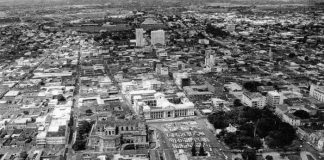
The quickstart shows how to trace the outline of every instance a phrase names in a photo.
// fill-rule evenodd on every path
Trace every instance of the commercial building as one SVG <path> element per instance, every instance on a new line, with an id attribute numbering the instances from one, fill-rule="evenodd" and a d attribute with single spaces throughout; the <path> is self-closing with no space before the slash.
<path id="1" fill-rule="evenodd" d="M 251 107 L 263 108 L 266 104 L 266 97 L 261 95 L 260 93 L 256 92 L 244 92 L 242 98 L 242 102 L 243 104 L 248 106 Z"/>
<path id="2" fill-rule="evenodd" d="M 154 45 L 158 44 L 165 45 L 165 31 L 163 30 L 158 30 L 154 31 L 151 31 L 151 44 Z"/>
<path id="3" fill-rule="evenodd" d="M 193 100 L 199 100 L 197 99 L 207 100 L 213 96 L 213 92 L 209 90 L 211 88 L 206 85 L 201 85 L 197 86 L 197 85 L 195 86 L 187 86 L 183 87 L 183 89 L 185 92 L 188 98 L 192 99 Z"/>
<path id="4" fill-rule="evenodd" d="M 312 84 L 310 88 L 309 94 L 310 96 L 315 98 L 316 99 L 322 102 L 324 102 L 324 86 L 319 86 Z"/>
<path id="5" fill-rule="evenodd" d="M 276 91 L 270 91 L 269 93 L 268 91 L 267 98 L 267 105 L 274 107 L 275 107 L 283 103 L 283 101 L 280 94 Z"/>
<path id="6" fill-rule="evenodd" d="M 48 131 L 46 135 L 46 144 L 51 145 L 62 145 L 66 144 L 67 140 L 66 140 L 68 136 L 68 132 L 69 130 L 67 126 L 67 121 L 63 119 L 64 120 L 57 119 L 56 120 L 52 120 L 52 121 L 48 129 Z"/>
<path id="7" fill-rule="evenodd" d="M 136 28 L 136 46 L 141 47 L 145 45 L 145 41 L 144 37 L 143 33 L 144 35 L 144 30 L 142 28 L 138 28 L 137 30 Z"/>

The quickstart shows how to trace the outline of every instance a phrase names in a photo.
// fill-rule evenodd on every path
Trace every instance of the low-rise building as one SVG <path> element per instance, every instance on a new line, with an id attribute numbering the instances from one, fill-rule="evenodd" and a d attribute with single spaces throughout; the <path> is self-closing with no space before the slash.
<path id="1" fill-rule="evenodd" d="M 186 93 L 187 97 L 193 100 L 199 100 L 204 99 L 206 100 L 212 97 L 213 96 L 213 92 L 210 91 L 208 86 L 206 85 L 202 85 L 198 86 L 187 86 L 183 87 L 184 92 Z"/>
<path id="2" fill-rule="evenodd" d="M 183 117 L 194 116 L 194 105 L 189 99 L 184 97 L 184 95 L 178 97 L 183 97 L 178 101 L 173 103 L 169 101 L 172 99 L 167 99 L 164 93 L 157 93 L 155 94 L 154 95 L 154 100 L 156 101 L 156 105 L 155 106 L 151 105 L 149 105 L 143 101 L 141 96 L 138 96 L 134 97 L 134 103 L 133 107 L 136 113 L 139 114 L 143 114 L 145 119 L 157 119 L 172 118 Z"/>
<path id="3" fill-rule="evenodd" d="M 260 93 L 256 92 L 244 92 L 242 98 L 242 102 L 243 104 L 248 106 L 251 107 L 263 108 L 266 104 L 266 97 L 261 95 Z"/>
<path id="4" fill-rule="evenodd" d="M 319 86 L 312 84 L 310 87 L 309 95 L 312 97 L 313 97 L 318 100 L 322 102 L 324 102 L 324 86 Z"/>
<path id="5" fill-rule="evenodd" d="M 89 148 L 99 152 L 115 151 L 123 144 L 129 143 L 134 144 L 148 145 L 147 135 L 145 122 L 143 120 L 137 119 L 124 120 L 113 117 L 98 117 L 97 121 L 93 126 L 90 133 L 88 144 Z"/>

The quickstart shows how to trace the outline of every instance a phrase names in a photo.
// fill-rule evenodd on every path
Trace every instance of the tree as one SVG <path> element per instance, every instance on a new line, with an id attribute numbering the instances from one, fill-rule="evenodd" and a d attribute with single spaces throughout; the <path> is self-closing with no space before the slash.
<path id="1" fill-rule="evenodd" d="M 273 160 L 273 157 L 271 155 L 267 155 L 265 158 L 267 160 Z"/>
<path id="2" fill-rule="evenodd" d="M 206 154 L 204 148 L 203 142 L 201 142 L 201 145 L 199 151 L 199 156 L 206 156 Z"/>
<path id="3" fill-rule="evenodd" d="M 93 113 L 94 112 L 90 109 L 88 109 L 85 111 L 87 115 L 92 115 Z"/>
<path id="4" fill-rule="evenodd" d="M 302 119 L 309 119 L 310 117 L 309 113 L 303 110 L 298 110 L 294 112 L 293 115 L 298 117 Z"/>
<path id="5" fill-rule="evenodd" d="M 252 81 L 248 82 L 247 82 L 243 84 L 243 87 L 247 90 L 251 92 L 257 92 L 257 90 L 258 92 L 257 87 L 262 85 L 260 82 Z"/>
<path id="6" fill-rule="evenodd" d="M 212 114 L 208 116 L 208 119 L 211 124 L 214 124 L 212 125 L 216 128 L 214 129 L 223 129 L 227 127 L 229 126 L 227 125 L 229 125 L 227 121 L 224 121 L 228 118 L 226 117 L 225 116 L 225 112 L 219 112 Z"/>
<path id="7" fill-rule="evenodd" d="M 22 159 L 26 159 L 28 155 L 29 154 L 25 151 L 24 151 L 20 152 L 19 158 L 20 157 Z"/>
<path id="8" fill-rule="evenodd" d="M 212 34 L 215 38 L 216 36 L 219 37 L 226 37 L 230 34 L 228 32 L 224 31 L 220 28 L 212 26 L 211 24 L 207 24 L 206 29 L 205 31 L 210 34 Z"/>
<path id="9" fill-rule="evenodd" d="M 70 118 L 68 125 L 69 127 L 73 126 L 74 122 L 73 113 L 72 115 L 71 113 Z"/>
<path id="10" fill-rule="evenodd" d="M 241 100 L 239 99 L 235 99 L 233 103 L 234 107 L 237 107 L 242 106 Z"/>
<path id="11" fill-rule="evenodd" d="M 226 133 L 224 137 L 224 141 L 229 147 L 234 148 L 236 146 L 237 142 L 237 135 L 234 133 Z"/>
<path id="12" fill-rule="evenodd" d="M 82 140 L 76 140 L 72 147 L 73 150 L 77 151 L 81 150 L 85 150 L 86 148 L 86 141 Z"/>
<path id="13" fill-rule="evenodd" d="M 197 156 L 196 145 L 195 146 L 195 141 L 193 141 L 192 149 L 191 150 L 192 156 Z"/>
<path id="14" fill-rule="evenodd" d="M 294 128 L 289 124 L 284 122 L 281 122 L 277 125 L 277 129 L 270 132 L 269 131 L 269 135 L 266 137 L 266 141 L 269 147 L 272 148 L 281 148 L 285 146 L 290 145 L 292 142 L 296 137 L 296 133 Z"/>
<path id="15" fill-rule="evenodd" d="M 80 136 L 84 136 L 82 135 L 87 134 L 90 132 L 91 128 L 91 124 L 87 121 L 81 121 L 79 125 L 78 131 Z"/>
<path id="16" fill-rule="evenodd" d="M 290 58 L 295 58 L 296 54 L 295 53 L 291 53 L 287 56 Z"/>
<path id="17" fill-rule="evenodd" d="M 43 79 L 40 83 L 41 86 L 44 86 L 45 85 L 45 81 Z"/>
<path id="18" fill-rule="evenodd" d="M 61 94 L 60 93 L 57 97 L 58 101 L 66 101 L 66 98 Z"/>
<path id="19" fill-rule="evenodd" d="M 23 112 L 25 115 L 29 115 L 29 112 L 27 111 L 23 111 Z"/>
<path id="20" fill-rule="evenodd" d="M 242 156 L 243 160 L 256 160 L 256 154 L 255 150 L 244 150 L 242 154 Z"/>

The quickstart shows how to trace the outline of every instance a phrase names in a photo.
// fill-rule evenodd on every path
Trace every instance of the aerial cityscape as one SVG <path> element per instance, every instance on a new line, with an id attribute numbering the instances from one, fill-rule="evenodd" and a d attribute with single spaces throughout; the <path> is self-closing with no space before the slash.
<path id="1" fill-rule="evenodd" d="M 324 0 L 139 0 L 0 0 L 0 160 L 324 160 Z"/>

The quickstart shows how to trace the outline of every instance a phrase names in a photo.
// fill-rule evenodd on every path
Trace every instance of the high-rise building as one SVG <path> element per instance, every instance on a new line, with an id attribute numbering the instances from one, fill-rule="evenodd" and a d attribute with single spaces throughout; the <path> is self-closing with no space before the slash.
<path id="1" fill-rule="evenodd" d="M 275 107 L 283 103 L 283 98 L 282 100 L 281 96 L 278 92 L 274 91 L 269 91 L 267 95 L 267 105 L 274 107 Z"/>
<path id="2" fill-rule="evenodd" d="M 154 45 L 158 44 L 165 45 L 165 31 L 163 30 L 158 30 L 154 31 L 151 31 L 151 44 Z"/>
<path id="3" fill-rule="evenodd" d="M 273 55 L 271 47 L 269 50 L 269 61 L 273 61 Z"/>
<path id="4" fill-rule="evenodd" d="M 206 68 L 213 68 L 215 64 L 215 58 L 212 50 L 206 50 L 205 53 L 205 64 Z"/>
<path id="5" fill-rule="evenodd" d="M 145 45 L 145 42 L 143 34 L 144 34 L 144 30 L 142 28 L 138 28 L 137 30 L 136 28 L 136 46 L 140 46 L 141 47 Z"/>

